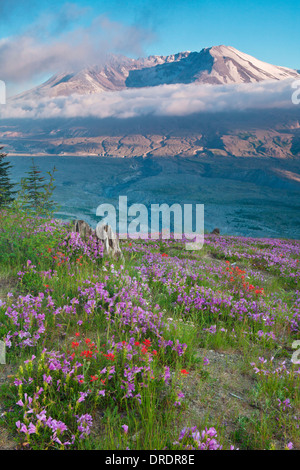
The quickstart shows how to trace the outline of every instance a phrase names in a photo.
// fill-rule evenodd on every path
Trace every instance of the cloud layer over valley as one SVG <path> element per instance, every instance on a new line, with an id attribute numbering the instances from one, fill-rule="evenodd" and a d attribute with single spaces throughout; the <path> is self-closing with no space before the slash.
<path id="1" fill-rule="evenodd" d="M 167 116 L 184 116 L 195 113 L 206 112 L 240 111 L 250 109 L 265 109 L 295 107 L 292 103 L 292 96 L 296 97 L 300 95 L 300 81 L 288 80 L 281 81 L 268 81 L 251 84 L 234 84 L 217 86 L 190 84 L 165 85 L 154 87 L 131 89 L 112 92 L 105 92 L 87 95 L 72 95 L 67 97 L 45 98 L 22 101 L 14 99 L 8 100 L 7 106 L 0 106 L 0 119 L 21 118 L 31 118 L 35 119 L 89 117 L 106 118 L 110 117 L 119 118 L 126 118 L 150 115 Z M 298 89 L 294 86 L 298 83 Z"/>

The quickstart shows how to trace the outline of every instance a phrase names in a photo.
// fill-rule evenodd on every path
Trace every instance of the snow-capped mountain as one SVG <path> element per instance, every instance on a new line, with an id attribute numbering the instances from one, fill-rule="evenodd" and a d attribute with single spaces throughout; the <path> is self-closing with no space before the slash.
<path id="1" fill-rule="evenodd" d="M 96 65 L 81 70 L 77 72 L 69 71 L 55 75 L 46 82 L 31 90 L 18 95 L 13 99 L 36 99 L 43 97 L 67 96 L 73 94 L 91 94 L 106 91 L 113 91 L 131 88 L 151 87 L 159 85 L 184 83 L 188 84 L 193 83 L 218 85 L 223 84 L 259 82 L 265 80 L 282 80 L 290 78 L 300 78 L 299 71 L 263 62 L 232 47 L 222 45 L 204 49 L 199 52 L 184 52 L 167 56 L 152 56 L 140 59 L 133 59 L 121 56 L 111 56 L 104 65 Z"/>

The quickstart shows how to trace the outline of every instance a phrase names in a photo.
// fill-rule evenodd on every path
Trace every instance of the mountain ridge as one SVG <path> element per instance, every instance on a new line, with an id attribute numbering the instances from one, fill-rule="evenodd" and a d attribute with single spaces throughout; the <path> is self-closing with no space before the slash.
<path id="1" fill-rule="evenodd" d="M 249 158 L 253 157 L 258 158 L 300 160 L 300 126 L 299 111 L 295 108 L 286 109 L 254 110 L 247 112 L 202 113 L 179 117 L 173 116 L 148 116 L 123 119 L 110 118 L 104 119 L 88 118 L 54 119 L 44 120 L 20 119 L 8 120 L 0 125 L 0 139 L 9 155 L 57 156 L 88 156 L 125 158 L 138 157 L 169 157 L 178 156 L 190 158 L 207 156 L 211 158 L 215 156 Z"/>

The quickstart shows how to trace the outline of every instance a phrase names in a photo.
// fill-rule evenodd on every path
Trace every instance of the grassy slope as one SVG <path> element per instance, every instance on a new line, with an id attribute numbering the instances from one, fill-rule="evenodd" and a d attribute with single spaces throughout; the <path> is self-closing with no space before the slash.
<path id="1" fill-rule="evenodd" d="M 284 449 L 289 442 L 299 449 L 299 365 L 291 363 L 293 341 L 299 338 L 300 323 L 298 282 L 299 276 L 298 262 L 300 242 L 207 236 L 202 250 L 195 252 L 185 251 L 182 241 L 122 241 L 125 263 L 99 258 L 98 248 L 88 241 L 78 240 L 64 241 L 69 230 L 53 221 L 37 221 L 19 213 L 14 215 L 2 212 L 0 222 L 0 300 L 0 336 L 8 340 L 6 365 L 0 365 L 0 412 L 0 448 L 24 448 L 43 449 L 54 448 L 101 449 L 180 448 L 185 441 L 175 444 L 183 426 L 197 426 L 199 430 L 214 427 L 218 434 L 217 440 L 227 449 L 232 445 L 241 449 Z M 42 416 L 43 412 L 66 425 L 68 429 L 55 432 L 54 427 L 46 426 Z M 63 371 L 50 365 L 54 360 L 67 368 Z M 129 426 L 127 433 L 121 425 Z"/>

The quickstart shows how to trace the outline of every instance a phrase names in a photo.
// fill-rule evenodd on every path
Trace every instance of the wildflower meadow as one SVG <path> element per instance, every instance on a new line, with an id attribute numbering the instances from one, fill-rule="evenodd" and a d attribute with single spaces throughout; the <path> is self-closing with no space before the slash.
<path id="1" fill-rule="evenodd" d="M 31 217 L 21 210 L 2 209 L 0 220 L 0 339 L 5 343 L 5 364 L 0 364 L 0 448 L 40 450 L 148 449 L 167 450 L 209 450 L 300 449 L 300 361 L 293 361 L 293 343 L 300 338 L 300 310 L 299 275 L 300 242 L 294 240 L 260 239 L 206 234 L 202 251 L 185 251 L 185 240 L 119 240 L 124 259 L 119 260 L 104 256 L 102 243 L 91 237 L 83 238 L 72 230 L 70 224 L 53 218 Z"/>

